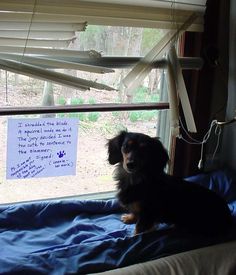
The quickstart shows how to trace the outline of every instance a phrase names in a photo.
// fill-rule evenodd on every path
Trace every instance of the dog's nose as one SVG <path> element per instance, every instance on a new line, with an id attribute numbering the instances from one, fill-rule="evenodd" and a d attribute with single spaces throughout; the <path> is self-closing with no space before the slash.
<path id="1" fill-rule="evenodd" d="M 134 161 L 129 161 L 129 163 L 128 161 L 126 165 L 129 170 L 131 170 L 135 168 L 135 165 Z"/>

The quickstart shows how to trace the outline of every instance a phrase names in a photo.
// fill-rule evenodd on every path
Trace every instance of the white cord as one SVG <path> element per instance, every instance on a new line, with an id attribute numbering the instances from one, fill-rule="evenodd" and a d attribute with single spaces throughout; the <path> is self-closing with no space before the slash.
<path id="1" fill-rule="evenodd" d="M 204 145 L 208 140 L 211 134 L 212 129 L 214 125 L 217 125 L 217 121 L 215 120 L 214 119 L 211 123 L 210 127 L 208 131 L 205 135 L 202 142 L 201 149 L 200 159 L 198 165 L 199 170 L 201 170 L 203 167 L 203 155 Z"/>
<path id="2" fill-rule="evenodd" d="M 203 143 L 201 142 L 193 142 L 186 140 L 181 134 L 177 137 L 180 139 L 181 139 L 187 143 L 193 145 L 200 145 Z"/>
<path id="3" fill-rule="evenodd" d="M 186 143 L 198 145 L 199 143 L 199 145 L 203 144 L 207 142 L 210 136 L 213 126 L 217 125 L 217 120 L 213 120 L 211 123 L 210 127 L 206 134 L 204 136 L 202 141 L 197 140 L 190 136 L 186 129 L 185 129 L 183 124 L 180 118 L 180 124 L 183 130 L 188 137 L 188 138 L 192 140 L 190 141 L 189 141 L 183 138 L 181 134 L 179 137 L 179 138 L 184 140 Z"/>
<path id="4" fill-rule="evenodd" d="M 202 141 L 197 140 L 189 135 L 188 131 L 185 129 L 183 124 L 181 118 L 179 118 L 180 124 L 180 125 L 185 133 L 188 137 L 190 139 L 195 143 L 188 143 L 190 144 L 202 144 Z M 188 142 L 186 139 L 187 144 Z"/>
<path id="5" fill-rule="evenodd" d="M 221 127 L 218 125 L 217 125 L 215 129 L 215 135 L 217 135 L 217 142 L 215 150 L 212 156 L 212 159 L 211 160 L 213 161 L 217 152 L 217 151 L 219 147 L 220 142 L 220 138 L 222 131 Z"/>
<path id="6" fill-rule="evenodd" d="M 191 137 L 185 128 L 180 118 L 180 124 L 183 130 L 188 137 L 191 141 L 186 140 L 181 134 L 179 137 L 179 138 L 186 142 L 186 143 L 194 145 L 201 145 L 201 150 L 199 163 L 198 164 L 198 168 L 201 169 L 203 168 L 203 157 L 204 145 L 208 140 L 210 137 L 213 127 L 216 126 L 215 130 L 215 134 L 217 137 L 217 142 L 216 147 L 212 156 L 212 162 L 214 158 L 219 146 L 220 137 L 221 133 L 221 129 L 219 125 L 217 124 L 217 120 L 212 120 L 209 130 L 207 131 L 202 140 L 203 141 L 200 141 Z"/>

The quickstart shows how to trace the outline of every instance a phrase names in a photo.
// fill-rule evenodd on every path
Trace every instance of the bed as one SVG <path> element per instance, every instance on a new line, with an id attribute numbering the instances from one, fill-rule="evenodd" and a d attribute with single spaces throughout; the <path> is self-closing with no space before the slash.
<path id="1" fill-rule="evenodd" d="M 120 221 L 121 209 L 116 199 L 100 200 L 85 200 L 69 199 L 16 204 L 12 205 L 4 205 L 0 207 L 0 274 L 90 274 L 94 273 L 109 274 L 228 274 L 236 274 L 231 272 L 236 269 L 236 241 L 236 225 L 226 236 L 219 238 L 209 238 L 197 237 L 180 231 L 163 223 L 156 231 L 133 236 L 134 225 L 125 225 Z M 231 210 L 232 215 L 236 221 L 236 173 L 228 169 L 224 169 L 187 178 L 190 184 L 196 182 L 221 194 L 227 201 Z M 201 268 L 202 273 L 191 272 L 195 264 L 197 269 Z M 207 261 L 209 270 L 205 273 L 202 267 Z M 223 268 L 227 273 L 220 273 L 223 262 L 227 267 Z M 179 273 L 180 267 L 190 271 Z M 165 271 L 158 271 L 162 266 Z M 187 263 L 193 263 L 189 265 L 189 270 Z"/>
<path id="2" fill-rule="evenodd" d="M 165 257 L 155 260 L 137 264 L 132 265 L 127 267 L 119 268 L 109 271 L 96 274 L 103 275 L 232 275 L 236 274 L 236 241 L 232 241 L 221 244 L 210 246 L 203 248 L 191 250 L 187 252 L 184 252 Z"/>

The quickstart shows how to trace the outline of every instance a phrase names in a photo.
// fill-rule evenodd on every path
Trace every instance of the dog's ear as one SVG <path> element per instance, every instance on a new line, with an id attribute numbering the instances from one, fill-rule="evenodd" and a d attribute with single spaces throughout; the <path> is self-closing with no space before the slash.
<path id="1" fill-rule="evenodd" d="M 152 139 L 156 142 L 153 143 L 155 144 L 153 150 L 154 157 L 155 159 L 154 164 L 155 162 L 155 168 L 160 172 L 164 171 L 165 166 L 166 166 L 169 160 L 169 157 L 167 151 L 164 147 L 160 140 L 158 140 L 160 139 L 155 137 L 155 138 Z"/>
<path id="2" fill-rule="evenodd" d="M 113 165 L 120 162 L 123 159 L 121 151 L 121 147 L 123 143 L 125 136 L 128 133 L 125 131 L 121 131 L 118 135 L 113 138 L 109 140 L 108 140 L 107 144 L 108 150 L 108 159 L 109 163 Z"/>

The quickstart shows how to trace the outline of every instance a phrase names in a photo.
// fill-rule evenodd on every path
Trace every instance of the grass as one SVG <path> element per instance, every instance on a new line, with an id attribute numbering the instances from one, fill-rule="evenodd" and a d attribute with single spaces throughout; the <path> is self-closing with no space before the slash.
<path id="1" fill-rule="evenodd" d="M 77 118 L 81 121 L 85 121 L 96 122 L 99 118 L 100 114 L 97 112 L 92 112 L 88 113 L 67 113 L 59 114 L 58 117 L 62 117 Z M 81 105 L 86 103 L 84 99 L 80 97 L 81 98 L 71 98 L 71 100 L 70 104 L 73 105 Z M 66 104 L 66 100 L 64 97 L 60 97 L 57 102 L 60 105 L 64 105 Z M 90 98 L 88 101 L 89 104 L 95 104 L 96 102 L 97 101 L 93 98 Z"/>

